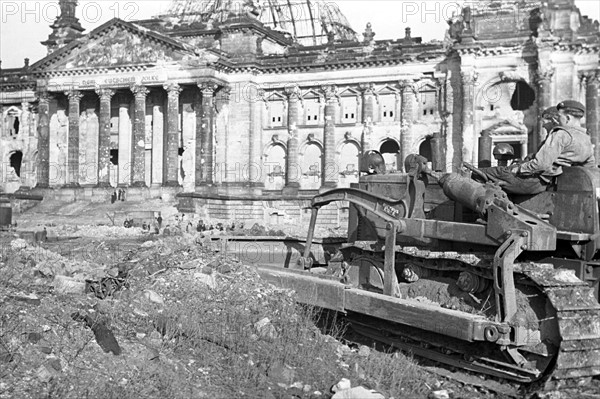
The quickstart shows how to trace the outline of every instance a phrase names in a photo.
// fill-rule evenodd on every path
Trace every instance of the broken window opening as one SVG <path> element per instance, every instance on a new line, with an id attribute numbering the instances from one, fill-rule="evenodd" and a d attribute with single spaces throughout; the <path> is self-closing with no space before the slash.
<path id="1" fill-rule="evenodd" d="M 15 135 L 19 134 L 20 122 L 19 117 L 15 117 L 15 119 L 13 125 L 14 135 Z"/>
<path id="2" fill-rule="evenodd" d="M 522 111 L 526 110 L 534 104 L 535 100 L 535 92 L 527 83 L 522 81 L 518 81 L 511 99 L 510 104 L 513 110 L 517 110 Z"/>
<path id="3" fill-rule="evenodd" d="M 117 149 L 111 149 L 110 152 L 110 161 L 113 165 L 117 166 L 118 164 L 118 156 L 119 150 Z"/>
<path id="4" fill-rule="evenodd" d="M 431 137 L 428 137 L 420 144 L 419 149 L 419 155 L 423 156 L 424 157 L 429 161 L 433 160 L 432 159 Z"/>
<path id="5" fill-rule="evenodd" d="M 23 153 L 20 151 L 15 151 L 9 158 L 10 162 L 10 166 L 15 170 L 16 175 L 20 178 L 20 172 L 22 164 Z"/>

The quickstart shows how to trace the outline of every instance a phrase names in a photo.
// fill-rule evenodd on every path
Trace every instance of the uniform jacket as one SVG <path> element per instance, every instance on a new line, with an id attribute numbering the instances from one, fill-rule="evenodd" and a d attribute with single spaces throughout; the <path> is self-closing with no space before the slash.
<path id="1" fill-rule="evenodd" d="M 541 179 L 549 182 L 552 177 L 562 174 L 562 166 L 575 166 L 596 167 L 591 140 L 584 128 L 565 126 L 560 126 L 551 130 L 546 139 L 532 160 L 522 163 L 519 167 L 517 174 L 525 176 L 534 175 L 539 175 Z"/>

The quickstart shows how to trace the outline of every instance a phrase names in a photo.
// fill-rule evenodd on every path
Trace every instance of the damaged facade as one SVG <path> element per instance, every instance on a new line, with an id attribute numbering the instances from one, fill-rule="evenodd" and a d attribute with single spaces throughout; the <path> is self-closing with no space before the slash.
<path id="1" fill-rule="evenodd" d="M 62 13 L 51 27 L 47 57 L 22 68 L 1 70 L 1 192 L 39 190 L 44 196 L 104 201 L 116 186 L 127 188 L 129 199 L 178 195 L 180 210 L 221 218 L 268 218 L 277 222 L 302 219 L 310 197 L 323 187 L 346 187 L 358 180 L 359 154 L 372 148 L 383 153 L 388 170 L 403 170 L 402 160 L 410 153 L 420 153 L 430 159 L 435 170 L 450 171 L 465 161 L 482 165 L 493 163 L 492 148 L 496 143 L 510 143 L 519 157 L 535 150 L 545 136 L 540 119 L 541 111 L 563 99 L 576 99 L 587 105 L 586 125 L 600 160 L 598 87 L 600 34 L 598 23 L 582 16 L 572 0 L 480 2 L 449 22 L 446 37 L 425 44 L 406 27 L 404 38 L 376 41 L 375 27 L 366 26 L 361 38 L 348 24 L 339 10 L 323 2 L 273 2 L 261 8 L 252 2 L 174 0 L 166 13 L 153 19 L 133 22 L 114 19 L 86 34 L 75 17 L 76 0 L 60 0 Z M 345 209 L 331 209 L 331 221 L 339 220 Z"/>

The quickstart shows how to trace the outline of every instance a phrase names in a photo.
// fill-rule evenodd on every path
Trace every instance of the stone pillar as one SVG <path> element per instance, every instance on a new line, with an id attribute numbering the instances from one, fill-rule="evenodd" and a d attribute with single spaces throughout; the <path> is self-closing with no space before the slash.
<path id="1" fill-rule="evenodd" d="M 67 157 L 67 178 L 66 182 L 68 187 L 79 187 L 79 162 L 80 144 L 79 140 L 80 136 L 80 101 L 83 95 L 80 91 L 74 90 L 64 93 L 68 96 L 69 102 L 69 112 L 68 117 L 69 123 Z"/>
<path id="2" fill-rule="evenodd" d="M 298 191 L 300 184 L 298 153 L 299 149 L 298 140 L 299 107 L 301 99 L 299 86 L 285 87 L 285 94 L 287 95 L 288 107 L 287 121 L 288 133 L 285 174 L 285 186 L 283 190 L 284 194 L 294 195 Z"/>
<path id="3" fill-rule="evenodd" d="M 38 94 L 39 101 L 38 110 L 39 115 L 38 130 L 38 136 L 37 181 L 36 188 L 49 188 L 50 147 L 49 101 L 49 96 L 48 92 L 44 91 Z"/>
<path id="4" fill-rule="evenodd" d="M 22 137 L 27 136 L 31 137 L 33 135 L 31 127 L 31 122 L 30 103 L 26 101 L 21 103 L 21 108 L 22 110 L 20 118 L 20 130 L 19 135 L 22 135 Z"/>
<path id="5" fill-rule="evenodd" d="M 214 181 L 214 144 L 213 130 L 214 112 L 214 93 L 219 86 L 213 82 L 205 81 L 207 82 L 199 82 L 198 85 L 202 96 L 201 101 L 202 101 L 200 113 L 201 114 L 200 123 L 197 127 L 197 131 L 200 135 L 196 137 L 196 164 L 195 168 L 196 174 L 196 186 L 203 185 L 212 185 Z"/>
<path id="6" fill-rule="evenodd" d="M 462 107 L 462 117 L 461 122 L 463 140 L 462 155 L 462 161 L 465 162 L 475 163 L 474 154 L 475 146 L 477 146 L 476 137 L 474 130 L 474 120 L 473 115 L 475 88 L 475 84 L 477 80 L 477 73 L 473 71 L 466 71 L 461 72 L 462 84 L 462 98 L 463 102 Z"/>
<path id="7" fill-rule="evenodd" d="M 598 97 L 599 93 L 599 89 L 600 71 L 589 71 L 583 73 L 583 82 L 586 88 L 586 126 L 587 132 L 590 136 L 594 147 L 594 153 L 597 164 L 600 164 L 600 101 Z"/>
<path id="8" fill-rule="evenodd" d="M 111 114 L 111 100 L 115 93 L 114 90 L 106 88 L 101 88 L 96 90 L 100 100 L 99 130 L 98 151 L 98 182 L 97 187 L 110 187 L 110 177 L 109 173 L 110 167 L 110 140 L 111 128 L 110 124 Z"/>
<path id="9" fill-rule="evenodd" d="M 20 135 L 27 136 L 27 138 L 23 142 L 24 147 L 23 150 L 24 158 L 21 167 L 21 185 L 19 190 L 25 190 L 31 187 L 33 177 L 32 174 L 34 163 L 34 161 L 31 156 L 33 154 L 32 147 L 32 142 L 31 138 L 34 137 L 33 126 L 33 120 L 30 108 L 31 104 L 24 100 L 21 104 L 22 111 L 20 118 Z M 1 113 L 0 118 L 1 120 Z"/>
<path id="10" fill-rule="evenodd" d="M 153 92 L 152 97 L 153 106 L 152 107 L 152 159 L 151 163 L 152 171 L 151 186 L 161 186 L 164 181 L 164 103 L 163 92 Z"/>
<path id="11" fill-rule="evenodd" d="M 0 105 L 0 138 L 4 138 L 4 137 L 6 134 L 5 121 L 4 114 L 6 110 L 6 108 L 4 105 Z"/>
<path id="12" fill-rule="evenodd" d="M 178 167 L 179 161 L 178 157 L 179 143 L 179 95 L 182 89 L 178 84 L 173 83 L 163 86 L 168 93 L 167 115 L 166 160 L 166 181 L 163 186 L 175 187 L 179 186 L 178 177 Z"/>
<path id="13" fill-rule="evenodd" d="M 135 98 L 134 113 L 133 134 L 131 158 L 133 187 L 146 187 L 145 178 L 145 146 L 146 112 L 146 97 L 150 91 L 147 87 L 139 85 L 133 85 L 131 88 Z"/>
<path id="14" fill-rule="evenodd" d="M 401 158 L 398 166 L 398 170 L 403 170 L 405 160 L 412 152 L 412 146 L 414 139 L 412 132 L 412 126 L 414 118 L 416 95 L 416 87 L 413 81 L 401 81 L 400 84 L 402 98 L 401 119 L 401 131 L 400 136 L 401 150 L 400 148 Z"/>
<path id="15" fill-rule="evenodd" d="M 478 156 L 478 167 L 490 167 L 492 163 L 492 139 L 488 130 L 484 130 L 479 138 L 479 142 L 478 143 L 479 147 Z"/>
<path id="16" fill-rule="evenodd" d="M 371 83 L 362 83 L 358 85 L 362 93 L 362 120 L 363 128 L 361 142 L 363 154 L 368 151 L 373 149 L 373 132 L 374 110 L 374 85 Z"/>
<path id="17" fill-rule="evenodd" d="M 117 180 L 118 186 L 127 187 L 131 185 L 132 177 L 132 166 L 131 162 L 132 150 L 132 137 L 131 114 L 130 110 L 131 106 L 131 100 L 127 93 L 121 93 L 116 96 L 119 114 L 118 119 L 118 168 L 117 166 L 118 173 Z"/>
<path id="18" fill-rule="evenodd" d="M 523 159 L 528 155 L 527 152 L 527 141 L 521 141 L 520 143 L 521 155 L 521 159 Z"/>
<path id="19" fill-rule="evenodd" d="M 321 88 L 325 98 L 324 117 L 324 135 L 323 139 L 324 147 L 322 177 L 322 183 L 323 187 L 330 188 L 337 186 L 337 176 L 339 172 L 339 167 L 336 162 L 335 151 L 335 110 L 338 105 L 337 88 L 335 85 L 326 85 Z"/>
<path id="20" fill-rule="evenodd" d="M 538 69 L 535 81 L 537 86 L 537 104 L 538 108 L 537 129 L 537 134 L 534 134 L 530 143 L 529 152 L 536 153 L 543 140 L 544 133 L 542 115 L 544 110 L 555 104 L 551 104 L 552 98 L 552 78 L 554 74 L 554 68 L 549 68 L 551 69 L 539 70 Z"/>
<path id="21" fill-rule="evenodd" d="M 431 159 L 432 165 L 432 170 L 437 171 L 442 171 L 444 167 L 443 162 L 443 158 L 442 147 L 443 149 L 441 134 L 440 132 L 436 132 L 432 134 L 431 141 L 432 161 Z"/>

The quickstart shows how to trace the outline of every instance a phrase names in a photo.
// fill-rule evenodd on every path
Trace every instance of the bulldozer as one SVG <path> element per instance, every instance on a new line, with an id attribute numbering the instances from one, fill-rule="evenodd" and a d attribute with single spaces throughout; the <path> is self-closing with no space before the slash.
<path id="1" fill-rule="evenodd" d="M 397 347 L 451 366 L 521 383 L 571 380 L 600 374 L 600 305 L 597 298 L 600 275 L 600 222 L 599 215 L 600 169 L 566 167 L 545 192 L 532 196 L 508 196 L 497 183 L 478 183 L 466 173 L 433 174 L 427 166 L 427 160 L 420 155 L 410 155 L 405 162 L 406 173 L 371 173 L 361 176 L 355 187 L 331 189 L 312 198 L 310 223 L 304 251 L 295 268 L 262 270 L 260 274 L 278 286 L 294 289 L 300 302 L 353 315 L 352 326 L 360 332 L 392 342 Z M 320 208 L 338 200 L 349 204 L 348 239 L 325 265 L 315 263 L 310 251 Z"/>

